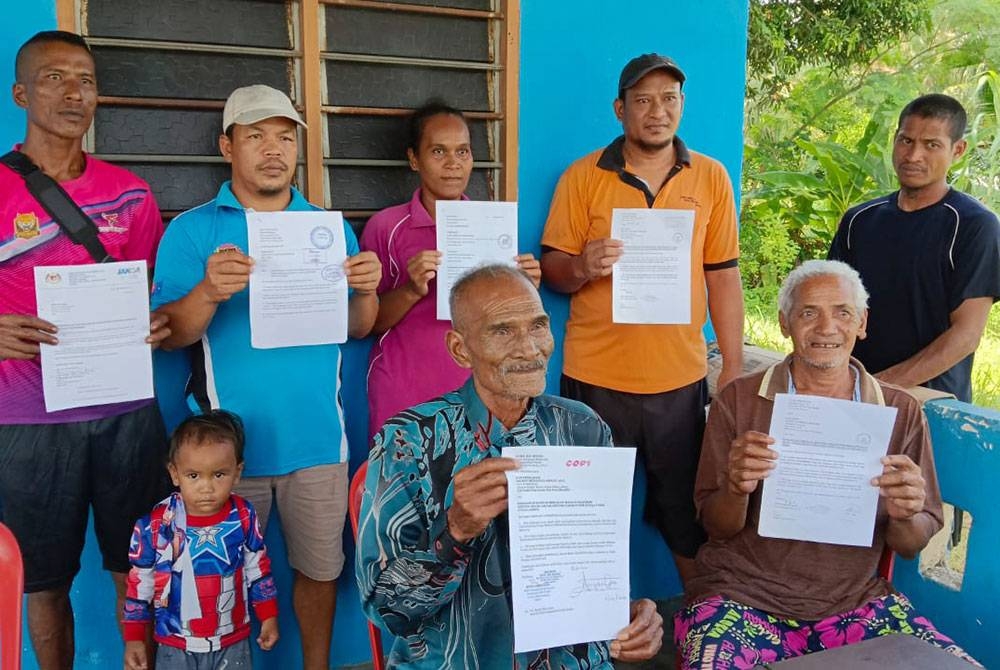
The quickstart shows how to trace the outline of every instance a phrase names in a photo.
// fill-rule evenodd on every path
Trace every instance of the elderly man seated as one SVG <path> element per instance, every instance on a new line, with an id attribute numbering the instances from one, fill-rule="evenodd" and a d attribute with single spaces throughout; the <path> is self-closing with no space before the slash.
<path id="1" fill-rule="evenodd" d="M 695 487 L 695 503 L 710 540 L 697 553 L 697 577 L 688 584 L 687 606 L 675 616 L 675 640 L 685 669 L 747 668 L 892 633 L 912 634 L 967 660 L 972 660 L 875 573 L 884 547 L 912 558 L 942 526 L 942 509 L 927 429 L 919 403 L 901 389 L 878 381 L 850 356 L 855 340 L 865 336 L 868 295 L 856 271 L 838 261 L 808 261 L 792 271 L 779 292 L 781 333 L 793 340 L 793 354 L 765 371 L 742 377 L 724 387 L 711 406 Z M 757 531 L 763 481 L 780 458 L 768 433 L 775 394 L 779 393 L 800 393 L 896 407 L 898 411 L 881 475 L 871 481 L 880 493 L 872 547 L 860 547 L 761 537 Z"/>
<path id="2" fill-rule="evenodd" d="M 472 371 L 472 378 L 458 390 L 400 413 L 388 421 L 374 439 L 359 523 L 357 574 L 366 613 L 398 636 L 389 661 L 391 667 L 508 670 L 512 668 L 613 668 L 612 658 L 636 661 L 652 657 L 662 644 L 662 621 L 650 600 L 632 602 L 630 624 L 611 643 L 595 642 L 514 655 L 513 646 L 505 471 L 517 467 L 512 459 L 500 457 L 502 447 L 528 445 L 611 445 L 610 430 L 594 412 L 579 402 L 543 395 L 547 362 L 554 346 L 548 319 L 534 285 L 520 270 L 504 266 L 487 266 L 468 273 L 456 283 L 450 296 L 453 328 L 447 335 L 447 348 L 457 364 Z"/>

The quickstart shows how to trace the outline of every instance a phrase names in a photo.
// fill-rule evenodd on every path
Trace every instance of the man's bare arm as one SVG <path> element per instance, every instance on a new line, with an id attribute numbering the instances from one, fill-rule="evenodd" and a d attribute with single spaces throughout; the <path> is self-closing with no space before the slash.
<path id="1" fill-rule="evenodd" d="M 880 380 L 906 388 L 920 385 L 936 377 L 949 369 L 976 350 L 985 327 L 993 301 L 991 297 L 968 298 L 950 313 L 950 327 L 921 350 L 909 358 L 875 375 Z"/>
<path id="2" fill-rule="evenodd" d="M 622 256 L 623 244 L 620 240 L 606 238 L 588 241 L 581 254 L 575 255 L 562 251 L 551 249 L 544 251 L 541 258 L 542 279 L 552 290 L 562 293 L 574 293 L 590 281 L 611 275 L 613 265 Z"/>
<path id="3" fill-rule="evenodd" d="M 768 435 L 754 431 L 747 431 L 732 440 L 727 457 L 725 482 L 705 499 L 701 507 L 700 517 L 707 534 L 714 539 L 726 539 L 738 533 L 745 527 L 750 494 L 757 489 L 759 482 L 768 477 L 775 466 L 779 454 L 769 447 L 774 443 L 774 439 Z"/>
<path id="4" fill-rule="evenodd" d="M 924 508 L 926 499 L 926 481 L 919 466 L 907 455 L 895 454 L 882 457 L 883 473 L 872 480 L 872 485 L 877 486 L 881 497 L 885 500 L 886 508 L 889 518 L 886 537 L 886 542 L 892 550 L 906 558 L 912 558 L 925 547 L 930 539 L 941 527 L 941 522 Z"/>
<path id="5" fill-rule="evenodd" d="M 738 267 L 706 271 L 705 276 L 708 293 L 708 302 L 713 325 L 724 363 L 715 389 L 720 390 L 729 382 L 742 374 L 743 362 L 744 305 L 740 271 Z"/>
<path id="6" fill-rule="evenodd" d="M 171 333 L 160 345 L 163 349 L 172 350 L 187 346 L 199 340 L 205 333 L 219 305 L 247 287 L 253 263 L 251 258 L 234 249 L 225 249 L 214 253 L 207 259 L 205 277 L 184 297 L 160 307 L 157 311 L 168 316 Z"/>
<path id="7" fill-rule="evenodd" d="M 363 251 L 347 259 L 344 266 L 348 281 L 348 285 L 354 292 L 348 302 L 348 335 L 353 338 L 362 338 L 370 333 L 375 322 L 379 311 L 379 300 L 376 291 L 381 278 L 381 263 L 373 251 Z"/>
<path id="8" fill-rule="evenodd" d="M 726 539 L 735 535 L 745 527 L 748 508 L 749 495 L 735 493 L 726 488 L 720 488 L 713 493 L 703 502 L 700 517 L 702 523 L 708 536 L 713 539 Z"/>

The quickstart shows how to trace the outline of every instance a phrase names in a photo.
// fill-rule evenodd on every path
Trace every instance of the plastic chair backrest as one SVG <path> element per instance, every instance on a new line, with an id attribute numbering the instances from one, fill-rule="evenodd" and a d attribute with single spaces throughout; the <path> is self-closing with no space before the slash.
<path id="1" fill-rule="evenodd" d="M 8 527 L 0 523 L 0 670 L 21 670 L 23 575 L 23 566 L 21 554 L 16 540 Z"/>
<path id="2" fill-rule="evenodd" d="M 357 539 L 360 509 L 365 487 L 365 481 L 369 462 L 365 460 L 356 472 L 351 481 L 349 489 L 349 515 L 355 539 Z M 374 670 L 385 670 L 385 663 L 382 649 L 381 630 L 369 619 L 368 624 L 368 630 Z"/>
<path id="3" fill-rule="evenodd" d="M 893 574 L 895 554 L 890 547 L 886 544 L 881 555 L 877 571 L 878 576 L 891 583 Z"/>

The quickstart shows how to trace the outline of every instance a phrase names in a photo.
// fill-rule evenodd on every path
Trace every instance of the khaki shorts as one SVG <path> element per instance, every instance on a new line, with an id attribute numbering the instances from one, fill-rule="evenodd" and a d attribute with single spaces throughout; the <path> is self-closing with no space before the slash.
<path id="1" fill-rule="evenodd" d="M 308 467 L 282 476 L 243 478 L 236 487 L 236 493 L 249 500 L 256 510 L 261 530 L 265 533 L 273 501 L 276 501 L 281 515 L 282 528 L 291 567 L 316 581 L 333 581 L 340 575 L 344 562 L 342 538 L 346 519 L 348 495 L 348 463 Z"/>

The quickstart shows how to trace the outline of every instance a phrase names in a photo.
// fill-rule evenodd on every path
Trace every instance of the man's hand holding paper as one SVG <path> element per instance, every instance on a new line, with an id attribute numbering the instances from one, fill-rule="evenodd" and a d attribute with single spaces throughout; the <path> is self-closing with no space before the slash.
<path id="1" fill-rule="evenodd" d="M 507 509 L 508 504 L 506 472 L 517 468 L 517 461 L 511 458 L 496 457 L 487 459 L 462 469 L 455 475 L 453 491 L 453 502 L 447 513 L 448 529 L 454 539 L 466 543 L 481 534 L 492 520 Z"/>
<path id="2" fill-rule="evenodd" d="M 729 491 L 734 495 L 747 495 L 756 490 L 759 482 L 769 476 L 776 464 L 778 453 L 769 447 L 775 442 L 774 438 L 759 432 L 747 431 L 733 440 L 729 454 Z"/>

